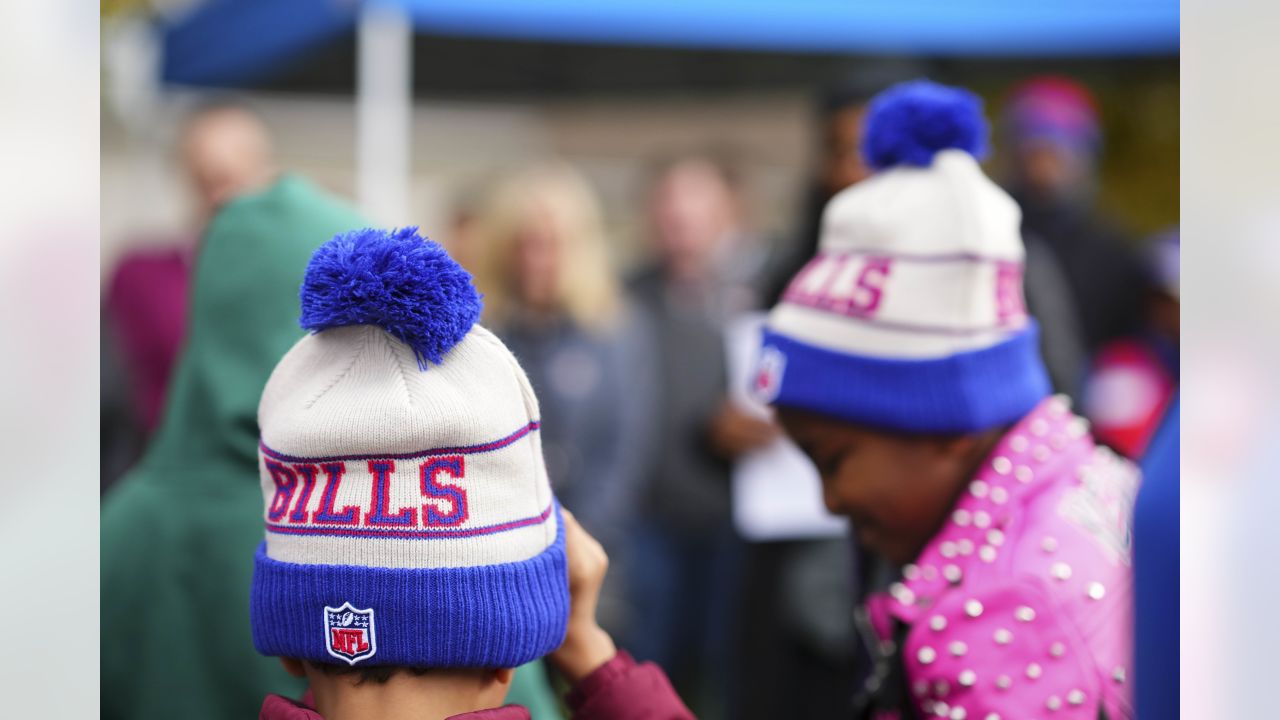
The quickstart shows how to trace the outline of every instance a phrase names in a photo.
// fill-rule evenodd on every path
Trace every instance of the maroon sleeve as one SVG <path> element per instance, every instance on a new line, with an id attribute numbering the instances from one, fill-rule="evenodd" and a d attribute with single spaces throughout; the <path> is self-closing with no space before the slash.
<path id="1" fill-rule="evenodd" d="M 567 700 L 575 720 L 691 720 L 695 717 L 682 702 L 663 671 L 653 663 L 638 664 L 626 651 L 619 650 L 615 657 L 598 668 L 580 682 L 569 694 Z"/>
<path id="2" fill-rule="evenodd" d="M 277 695 L 267 695 L 260 711 L 259 720 L 324 720 L 319 714 L 313 710 L 310 701 L 311 693 L 309 689 L 303 702 L 296 701 Z"/>

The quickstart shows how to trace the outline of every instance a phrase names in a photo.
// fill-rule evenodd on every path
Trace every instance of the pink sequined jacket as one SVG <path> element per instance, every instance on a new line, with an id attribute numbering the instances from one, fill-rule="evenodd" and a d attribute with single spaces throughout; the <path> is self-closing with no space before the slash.
<path id="1" fill-rule="evenodd" d="M 886 671 L 884 657 L 900 655 L 905 681 L 899 689 L 902 700 L 921 716 L 959 720 L 1132 718 L 1129 682 L 1132 635 L 1130 547 L 1130 516 L 1140 476 L 1132 465 L 1094 443 L 1083 420 L 1073 415 L 1064 397 L 1045 400 L 1005 435 L 956 505 L 949 521 L 888 591 L 869 597 L 864 615 L 880 637 L 881 671 Z M 886 709 L 871 713 L 876 720 L 902 717 L 896 710 Z M 874 690 L 884 678 L 873 674 L 870 684 Z"/>

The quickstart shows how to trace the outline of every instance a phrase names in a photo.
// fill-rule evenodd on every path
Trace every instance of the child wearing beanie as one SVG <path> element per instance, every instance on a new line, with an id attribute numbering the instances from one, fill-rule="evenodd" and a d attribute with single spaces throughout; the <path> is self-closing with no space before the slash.
<path id="1" fill-rule="evenodd" d="M 595 605 L 607 562 L 602 550 L 558 504 L 548 482 L 540 445 L 538 403 L 522 369 L 500 341 L 476 323 L 482 305 L 469 276 L 438 246 L 408 228 L 392 232 L 365 230 L 339 235 L 314 253 L 302 286 L 302 326 L 313 331 L 283 356 L 265 387 L 259 409 L 259 452 L 266 535 L 256 554 L 251 603 L 254 646 L 311 682 L 303 703 L 270 695 L 260 716 L 269 720 L 528 719 L 526 708 L 502 705 L 515 667 L 545 655 L 575 687 L 568 700 L 576 718 L 691 718 L 659 668 L 633 662 L 595 623 Z"/>
<path id="2" fill-rule="evenodd" d="M 825 211 L 818 254 L 795 276 L 767 324 L 753 389 L 777 408 L 779 421 L 820 470 L 827 509 L 849 517 L 870 566 L 862 571 L 875 588 L 855 613 L 867 671 L 857 686 L 854 717 L 943 717 L 956 719 L 1132 717 L 1129 683 L 1131 632 L 1130 513 L 1139 478 L 1135 468 L 1094 443 L 1085 421 L 1071 413 L 1066 397 L 1048 397 L 1049 385 L 1037 348 L 1038 328 L 1023 305 L 1020 211 L 1016 203 L 985 176 L 979 165 L 988 132 L 977 97 L 964 90 L 918 80 L 888 89 L 872 101 L 862 151 L 877 174 L 832 198 Z"/>

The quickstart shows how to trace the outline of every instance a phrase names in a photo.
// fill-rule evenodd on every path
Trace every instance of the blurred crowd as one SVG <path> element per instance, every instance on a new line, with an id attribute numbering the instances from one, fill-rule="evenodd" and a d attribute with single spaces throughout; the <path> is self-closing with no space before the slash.
<path id="1" fill-rule="evenodd" d="M 820 97 L 814 134 L 817 156 L 794 233 L 773 237 L 750 224 L 749 198 L 734 157 L 719 150 L 680 153 L 654 161 L 639 192 L 646 250 L 644 262 L 622 274 L 613 261 L 603 207 L 589 178 L 568 163 L 552 160 L 504 173 L 458 208 L 450 228 L 422 228 L 472 273 L 485 301 L 483 322 L 505 342 L 526 370 L 540 400 L 546 465 L 559 499 L 606 548 L 613 565 L 601 602 L 601 621 L 637 658 L 657 661 L 701 718 L 841 717 L 857 667 L 850 609 L 864 592 L 857 549 L 848 538 L 747 539 L 733 523 L 733 467 L 746 456 L 780 440 L 780 427 L 731 399 L 726 328 L 739 317 L 769 310 L 797 270 L 814 255 L 826 201 L 871 174 L 858 153 L 866 104 L 884 84 L 852 78 L 829 87 Z M 1026 306 L 1041 326 L 1042 351 L 1056 390 L 1074 398 L 1101 440 L 1129 458 L 1141 459 L 1178 387 L 1179 239 L 1176 227 L 1149 238 L 1132 238 L 1096 208 L 1100 155 L 1106 150 L 1098 109 L 1088 89 L 1066 77 L 1038 77 L 1009 89 L 992 140 L 1003 163 L 992 170 L 1023 208 Z M 129 252 L 109 276 L 103 304 L 103 491 L 136 465 L 166 414 L 166 391 L 192 329 L 187 307 L 206 229 L 228 202 L 269 189 L 290 175 L 276 163 L 267 126 L 246 106 L 223 102 L 197 108 L 184 122 L 178 156 L 200 213 L 189 234 L 154 250 Z M 292 298 L 297 284 L 280 283 L 279 293 Z"/>

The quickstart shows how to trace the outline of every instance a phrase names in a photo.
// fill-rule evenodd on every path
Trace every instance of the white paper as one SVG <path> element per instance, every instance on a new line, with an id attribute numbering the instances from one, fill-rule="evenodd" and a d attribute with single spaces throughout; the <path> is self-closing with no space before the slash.
<path id="1" fill-rule="evenodd" d="M 734 522 L 739 533 L 748 540 L 761 541 L 838 537 L 848 533 L 848 520 L 829 514 L 823 505 L 820 480 L 816 469 L 795 444 L 784 436 L 768 445 L 744 455 L 734 464 L 732 476 L 732 498 Z M 765 314 L 752 312 L 731 322 L 726 330 L 726 343 L 730 401 L 744 411 L 763 418 L 772 416 L 771 410 L 747 392 L 758 355 Z"/>

